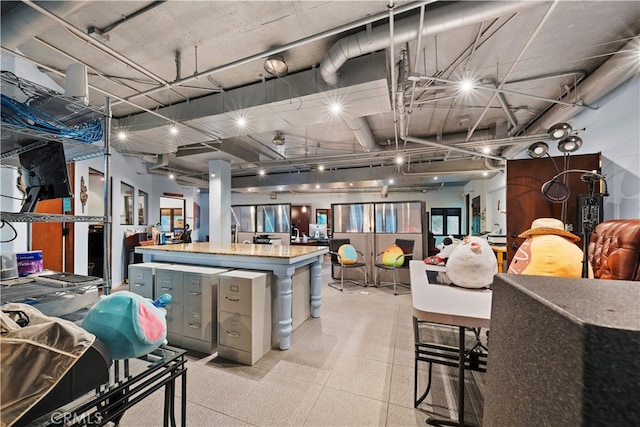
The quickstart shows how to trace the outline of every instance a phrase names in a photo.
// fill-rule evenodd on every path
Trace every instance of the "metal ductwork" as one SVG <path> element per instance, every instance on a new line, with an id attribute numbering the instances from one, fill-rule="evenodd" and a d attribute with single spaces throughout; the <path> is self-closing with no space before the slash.
<path id="1" fill-rule="evenodd" d="M 640 52 L 640 38 L 636 36 L 601 66 L 584 80 L 577 88 L 574 88 L 561 100 L 574 103 L 580 95 L 581 102 L 586 105 L 594 104 L 601 98 L 615 89 L 631 78 L 639 74 L 638 67 L 638 56 Z M 568 107 L 557 103 L 545 114 L 527 129 L 527 133 L 546 133 L 549 128 L 556 123 L 567 122 L 572 119 L 584 109 L 584 107 Z M 502 152 L 503 157 L 510 159 L 515 157 L 527 149 L 528 143 L 508 147 Z"/>
<path id="2" fill-rule="evenodd" d="M 158 157 L 157 161 L 151 165 L 147 167 L 148 172 L 149 171 L 168 167 L 169 163 L 169 155 L 165 153 Z M 149 156 L 145 156 L 144 155 L 143 160 L 148 161 L 148 157 L 151 157 Z"/>
<path id="3" fill-rule="evenodd" d="M 441 7 L 427 13 L 423 25 L 422 36 L 427 36 L 457 29 L 469 25 L 476 24 L 508 14 L 513 14 L 529 8 L 545 5 L 545 2 L 485 1 L 464 1 Z M 388 48 L 392 45 L 389 33 L 389 25 L 383 25 L 344 38 L 335 43 L 322 60 L 320 66 L 320 72 L 323 79 L 330 85 L 335 85 L 338 80 L 338 71 L 348 59 Z M 418 38 L 419 16 L 415 16 L 394 21 L 394 44 L 401 44 Z"/>
<path id="4" fill-rule="evenodd" d="M 363 117 L 357 117 L 353 118 L 345 117 L 343 119 L 348 128 L 352 131 L 355 138 L 365 151 L 369 152 L 381 149 L 376 145 L 374 137 L 370 128 L 365 118 Z"/>
<path id="5" fill-rule="evenodd" d="M 14 49 L 36 36 L 45 32 L 49 29 L 57 25 L 53 20 L 26 4 L 20 3 L 3 15 L 1 33 L 2 46 L 10 49 Z M 84 6 L 83 2 L 77 1 L 44 1 L 40 2 L 35 2 L 49 11 L 63 18 L 71 14 Z"/>

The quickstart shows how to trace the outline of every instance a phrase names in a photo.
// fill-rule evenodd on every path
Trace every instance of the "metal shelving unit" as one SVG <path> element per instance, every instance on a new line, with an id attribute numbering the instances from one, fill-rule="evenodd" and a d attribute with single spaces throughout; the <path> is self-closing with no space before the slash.
<path id="1" fill-rule="evenodd" d="M 20 78 L 7 71 L 0 73 L 1 92 L 4 96 L 24 104 L 36 110 L 53 123 L 62 125 L 68 132 L 57 132 L 48 127 L 28 126 L 7 122 L 3 117 L 0 135 L 2 142 L 0 159 L 3 165 L 19 166 L 18 156 L 22 153 L 42 147 L 50 141 L 63 142 L 66 162 L 70 163 L 102 156 L 105 160 L 105 194 L 110 201 L 109 153 L 110 104 L 108 97 L 103 108 L 85 104 L 76 98 L 67 96 L 35 83 Z M 109 242 L 110 224 L 109 207 L 105 205 L 105 216 L 96 216 L 30 213 L 0 212 L 0 219 L 9 222 L 101 222 L 105 224 L 105 240 L 104 244 L 105 256 L 104 282 L 105 294 L 110 292 L 110 246 Z M 87 123 L 102 121 L 102 139 L 97 142 L 85 142 L 73 138 L 73 131 L 85 129 Z"/>

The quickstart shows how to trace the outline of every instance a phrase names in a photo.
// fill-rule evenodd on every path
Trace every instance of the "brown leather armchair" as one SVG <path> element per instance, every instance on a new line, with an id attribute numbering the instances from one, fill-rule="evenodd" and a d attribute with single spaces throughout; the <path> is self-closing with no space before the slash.
<path id="1" fill-rule="evenodd" d="M 594 278 L 614 280 L 629 280 L 640 281 L 640 219 L 621 219 L 606 221 L 598 224 L 591 235 L 588 250 L 588 258 L 593 270 Z"/>

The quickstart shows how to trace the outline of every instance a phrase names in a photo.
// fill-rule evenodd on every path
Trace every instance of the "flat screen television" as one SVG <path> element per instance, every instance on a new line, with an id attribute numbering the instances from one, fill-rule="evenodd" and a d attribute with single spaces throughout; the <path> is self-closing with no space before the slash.
<path id="1" fill-rule="evenodd" d="M 309 237 L 312 239 L 326 239 L 327 237 L 327 224 L 323 224 L 311 223 L 309 225 Z"/>
<path id="2" fill-rule="evenodd" d="M 38 148 L 19 154 L 19 158 L 26 189 L 26 197 L 21 209 L 21 213 L 34 212 L 38 201 L 43 200 L 70 197 L 72 196 L 63 144 L 61 142 L 49 141 L 45 146 Z"/>

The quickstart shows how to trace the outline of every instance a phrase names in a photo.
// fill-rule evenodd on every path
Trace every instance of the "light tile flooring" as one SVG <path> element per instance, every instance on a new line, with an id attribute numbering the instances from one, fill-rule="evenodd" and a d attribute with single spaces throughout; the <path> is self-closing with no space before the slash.
<path id="1" fill-rule="evenodd" d="M 345 291 L 341 292 L 329 287 L 330 267 L 326 261 L 323 271 L 321 318 L 310 318 L 293 332 L 290 350 L 272 349 L 253 366 L 240 365 L 215 356 L 189 355 L 187 377 L 187 426 L 425 426 L 425 420 L 432 414 L 456 418 L 455 369 L 434 364 L 436 380 L 428 397 L 417 409 L 413 409 L 413 339 L 411 294 L 394 296 L 391 288 L 380 288 L 345 285 Z M 136 427 L 162 425 L 163 393 L 157 392 L 126 412 L 120 425 Z M 482 388 L 484 380 L 479 374 L 471 376 L 472 386 Z M 481 404 L 471 401 L 471 410 L 482 414 Z"/>

